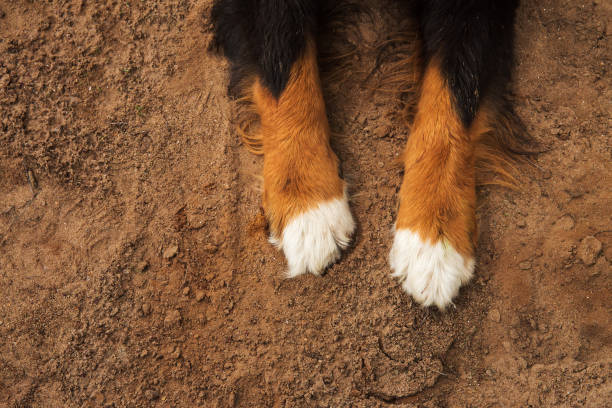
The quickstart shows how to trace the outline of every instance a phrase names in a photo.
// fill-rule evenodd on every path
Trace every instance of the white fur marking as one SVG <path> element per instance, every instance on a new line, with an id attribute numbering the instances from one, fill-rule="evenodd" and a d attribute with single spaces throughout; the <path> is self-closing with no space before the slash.
<path id="1" fill-rule="evenodd" d="M 451 303 L 453 298 L 457 295 L 461 285 L 469 281 L 472 277 L 475 263 L 473 258 L 467 259 L 460 254 L 446 241 L 439 241 L 433 244 L 423 241 L 419 235 L 408 229 L 396 230 L 393 246 L 390 253 L 390 264 L 393 271 L 392 276 L 399 278 L 404 289 L 418 302 L 424 306 L 435 305 L 442 310 Z"/>
<path id="2" fill-rule="evenodd" d="M 346 194 L 341 198 L 335 199 L 317 204 L 315 207 L 293 218 L 285 227 L 281 235 L 281 239 L 271 237 L 270 241 L 284 251 L 289 266 L 288 277 L 294 277 L 308 272 L 318 275 L 329 265 L 338 260 L 340 256 L 340 249 L 345 249 L 349 244 L 351 235 L 354 230 L 355 226 L 348 204 Z"/>

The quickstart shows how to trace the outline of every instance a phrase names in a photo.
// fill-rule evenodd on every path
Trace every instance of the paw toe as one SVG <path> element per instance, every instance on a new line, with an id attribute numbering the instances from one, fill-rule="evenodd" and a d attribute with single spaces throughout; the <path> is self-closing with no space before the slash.
<path id="1" fill-rule="evenodd" d="M 401 229 L 396 231 L 394 242 L 390 255 L 390 264 L 393 271 L 392 276 L 397 277 L 402 281 L 402 286 L 416 301 L 424 306 L 430 306 L 434 305 L 443 311 L 457 294 L 461 285 L 469 281 L 473 275 L 474 265 L 473 258 L 464 256 L 457 252 L 449 242 L 439 241 L 433 244 L 423 241 L 419 235 L 407 229 Z"/>
<path id="2" fill-rule="evenodd" d="M 355 225 L 348 206 L 347 196 L 318 204 L 317 206 L 293 218 L 285 227 L 280 238 L 270 240 L 283 250 L 288 262 L 288 277 L 294 277 L 308 272 L 317 275 L 321 274 L 326 267 L 339 259 L 341 249 L 345 249 L 350 242 L 352 232 L 354 231 Z"/>

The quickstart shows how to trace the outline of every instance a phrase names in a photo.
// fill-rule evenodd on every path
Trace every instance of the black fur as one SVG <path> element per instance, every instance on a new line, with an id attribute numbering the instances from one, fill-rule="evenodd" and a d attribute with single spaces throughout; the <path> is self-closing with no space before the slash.
<path id="1" fill-rule="evenodd" d="M 493 80 L 504 82 L 510 74 L 514 16 L 519 0 L 421 0 L 418 9 L 423 41 L 423 50 L 426 61 L 437 58 L 441 61 L 443 74 L 447 80 L 455 100 L 456 108 L 463 123 L 467 126 L 472 122 L 484 93 L 490 90 Z"/>
<path id="2" fill-rule="evenodd" d="M 224 52 L 232 64 L 232 77 L 230 83 L 231 88 L 235 87 L 246 73 L 254 71 L 261 77 L 265 86 L 277 97 L 282 93 L 288 81 L 292 65 L 304 50 L 308 36 L 313 36 L 316 31 L 316 18 L 319 7 L 319 1 L 311 0 L 217 0 L 213 6 L 212 19 L 215 31 L 215 42 Z"/>
<path id="3" fill-rule="evenodd" d="M 440 60 L 441 68 L 451 90 L 458 114 L 465 126 L 469 126 L 473 120 L 483 96 L 504 82 L 510 71 L 514 16 L 519 0 L 409 0 L 408 5 L 415 2 L 420 24 L 425 62 L 435 58 Z M 329 4 L 322 0 L 216 0 L 212 12 L 212 19 L 215 31 L 215 41 L 232 63 L 231 89 L 235 87 L 246 74 L 255 71 L 262 79 L 265 86 L 277 97 L 282 93 L 289 79 L 291 67 L 303 51 L 308 37 L 315 38 L 318 17 Z"/>

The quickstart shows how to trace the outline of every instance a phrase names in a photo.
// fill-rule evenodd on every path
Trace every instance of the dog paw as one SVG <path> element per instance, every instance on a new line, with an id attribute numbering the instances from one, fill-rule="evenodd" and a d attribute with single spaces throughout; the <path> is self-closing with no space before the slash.
<path id="1" fill-rule="evenodd" d="M 304 273 L 321 274 L 325 268 L 339 259 L 341 251 L 349 245 L 355 226 L 349 207 L 346 193 L 343 197 L 320 203 L 306 211 L 295 216 L 287 223 L 279 237 L 271 237 L 270 241 L 283 251 L 288 263 L 288 277 L 295 277 Z"/>
<path id="2" fill-rule="evenodd" d="M 395 235 L 394 242 L 390 254 L 390 265 L 393 271 L 392 276 L 399 278 L 405 291 L 411 295 L 417 302 L 424 306 L 430 306 L 434 305 L 443 310 L 452 303 L 452 299 L 458 294 L 460 287 L 471 279 L 475 264 L 473 257 L 467 257 L 457 252 L 447 240 L 443 239 L 433 243 L 424 241 L 418 234 L 408 229 L 397 229 Z"/>

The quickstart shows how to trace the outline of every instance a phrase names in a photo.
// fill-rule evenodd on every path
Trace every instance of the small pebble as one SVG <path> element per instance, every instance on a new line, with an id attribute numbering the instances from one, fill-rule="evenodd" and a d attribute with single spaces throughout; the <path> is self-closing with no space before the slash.
<path id="1" fill-rule="evenodd" d="M 236 400 L 237 400 L 235 392 L 231 392 L 229 396 L 229 398 L 228 403 L 230 407 L 234 407 L 236 404 Z"/>
<path id="2" fill-rule="evenodd" d="M 607 244 L 604 248 L 603 250 L 603 254 L 606 259 L 611 262 L 612 262 L 612 244 Z"/>
<path id="3" fill-rule="evenodd" d="M 196 291 L 195 296 L 196 301 L 199 302 L 203 300 L 205 296 L 205 292 L 201 290 L 197 290 L 199 291 Z"/>
<path id="4" fill-rule="evenodd" d="M 145 304 L 142 304 L 141 309 L 143 313 L 145 316 L 149 314 L 151 311 L 151 305 L 147 303 L 143 303 Z"/>
<path id="5" fill-rule="evenodd" d="M 172 310 L 167 313 L 165 318 L 164 319 L 164 325 L 167 327 L 171 327 L 176 325 L 180 322 L 181 318 L 180 312 L 177 310 Z"/>
<path id="6" fill-rule="evenodd" d="M 538 327 L 536 322 L 533 318 L 529 318 L 528 321 L 530 325 L 533 330 L 537 330 L 537 326 Z"/>
<path id="7" fill-rule="evenodd" d="M 217 246 L 209 243 L 204 245 L 203 249 L 207 252 L 213 253 L 217 251 Z"/>
<path id="8" fill-rule="evenodd" d="M 170 259 L 174 257 L 178 252 L 178 246 L 175 244 L 174 244 L 165 249 L 162 255 L 164 259 Z"/>
<path id="9" fill-rule="evenodd" d="M 519 264 L 519 268 L 522 270 L 527 270 L 531 269 L 531 262 L 529 261 L 524 261 Z"/>
<path id="10" fill-rule="evenodd" d="M 493 309 L 489 311 L 488 315 L 489 319 L 497 323 L 499 323 L 501 319 L 501 316 L 499 310 L 495 309 Z"/>
<path id="11" fill-rule="evenodd" d="M 148 262 L 144 260 L 140 262 L 139 262 L 136 267 L 136 271 L 140 273 L 144 272 L 147 268 L 148 266 Z"/>
<path id="12" fill-rule="evenodd" d="M 189 287 L 185 287 L 182 292 L 183 296 L 188 296 L 190 292 L 190 288 Z"/>
<path id="13" fill-rule="evenodd" d="M 144 350 L 138 355 L 142 358 L 146 357 L 148 355 L 148 351 L 146 350 Z"/>
<path id="14" fill-rule="evenodd" d="M 104 402 L 105 397 L 104 396 L 101 391 L 97 391 L 92 394 L 91 399 L 95 401 L 97 405 L 101 406 Z"/>
<path id="15" fill-rule="evenodd" d="M 374 134 L 376 138 L 382 138 L 386 137 L 389 133 L 389 129 L 385 126 L 380 126 L 375 129 L 374 128 L 373 134 Z"/>
<path id="16" fill-rule="evenodd" d="M 555 222 L 555 225 L 565 231 L 570 231 L 574 228 L 575 224 L 575 222 L 571 215 L 564 215 Z"/>
<path id="17" fill-rule="evenodd" d="M 608 262 L 605 257 L 599 257 L 599 258 L 593 267 L 590 273 L 589 272 L 589 276 L 594 277 L 595 277 L 601 274 L 605 274 L 607 270 L 608 274 L 610 270 L 609 262 Z"/>
<path id="18" fill-rule="evenodd" d="M 150 401 L 155 400 L 159 398 L 159 394 L 157 391 L 153 390 L 146 390 L 145 393 L 145 397 Z"/>
<path id="19" fill-rule="evenodd" d="M 602 243 L 598 239 L 593 236 L 586 236 L 581 242 L 578 248 L 577 254 L 584 264 L 588 266 L 595 264 L 598 257 L 602 250 Z"/>

